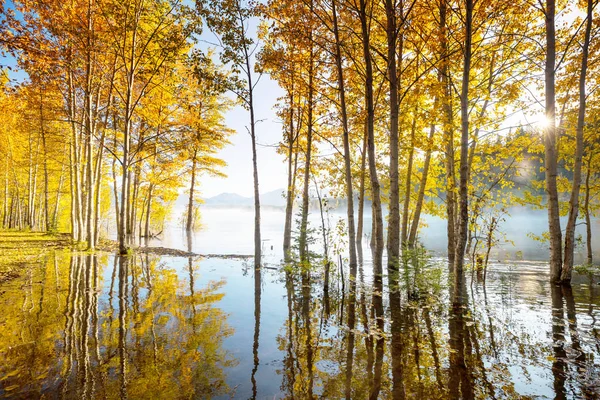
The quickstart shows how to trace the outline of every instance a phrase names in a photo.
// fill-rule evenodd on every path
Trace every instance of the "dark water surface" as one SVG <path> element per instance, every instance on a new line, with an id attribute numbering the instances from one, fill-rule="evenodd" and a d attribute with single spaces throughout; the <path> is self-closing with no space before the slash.
<path id="1" fill-rule="evenodd" d="M 443 261 L 417 259 L 400 268 L 398 290 L 389 291 L 387 276 L 375 291 L 369 265 L 358 270 L 355 280 L 349 279 L 349 272 L 332 263 L 327 286 L 322 264 L 310 272 L 265 268 L 257 272 L 249 262 L 227 259 L 192 259 L 139 255 L 125 258 L 63 252 L 51 253 L 43 264 L 25 265 L 22 276 L 0 285 L 0 398 L 188 398 L 325 399 L 410 398 L 598 398 L 600 391 L 600 287 L 579 276 L 570 289 L 550 286 L 545 263 L 518 262 L 490 265 L 485 284 L 468 270 L 464 279 L 450 285 Z"/>

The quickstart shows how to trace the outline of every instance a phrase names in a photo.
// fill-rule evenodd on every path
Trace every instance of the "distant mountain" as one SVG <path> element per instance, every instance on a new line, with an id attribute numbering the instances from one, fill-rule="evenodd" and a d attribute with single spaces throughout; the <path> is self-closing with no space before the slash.
<path id="1" fill-rule="evenodd" d="M 253 200 L 235 193 L 222 193 L 212 197 L 204 199 L 204 203 L 207 205 L 215 205 L 238 206 L 245 206 L 253 204 Z"/>
<path id="2" fill-rule="evenodd" d="M 212 197 L 204 199 L 204 204 L 218 206 L 254 206 L 254 197 L 245 197 L 235 193 L 222 193 Z M 267 206 L 282 207 L 286 204 L 285 198 L 283 197 L 284 189 L 278 189 L 260 195 L 261 205 Z"/>
<path id="3" fill-rule="evenodd" d="M 279 189 L 261 194 L 260 197 L 261 205 L 273 206 L 280 207 L 285 207 L 286 203 L 286 200 L 284 196 L 285 190 L 283 189 Z"/>

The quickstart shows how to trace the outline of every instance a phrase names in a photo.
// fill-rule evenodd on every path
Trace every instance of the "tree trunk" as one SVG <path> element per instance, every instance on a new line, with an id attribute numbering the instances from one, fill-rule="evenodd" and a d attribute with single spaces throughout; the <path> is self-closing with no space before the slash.
<path id="1" fill-rule="evenodd" d="M 46 232 L 51 231 L 51 224 L 49 212 L 49 185 L 48 162 L 47 145 L 46 136 L 44 128 L 43 109 L 43 99 L 40 94 L 40 132 L 42 140 L 43 154 L 44 184 L 44 212 L 45 228 Z"/>
<path id="2" fill-rule="evenodd" d="M 373 84 L 373 73 L 372 60 L 370 51 L 370 36 L 366 0 L 360 0 L 360 14 L 362 33 L 363 54 L 365 62 L 365 107 L 367 111 L 367 150 L 371 185 L 373 217 L 375 230 L 373 233 L 374 240 L 373 257 L 373 267 L 375 275 L 381 276 L 382 272 L 382 256 L 384 243 L 383 238 L 383 223 L 381 206 L 380 185 L 377 173 L 374 131 L 374 107 Z"/>
<path id="3" fill-rule="evenodd" d="M 55 203 L 51 225 L 52 229 L 57 230 L 58 228 L 58 214 L 60 202 L 61 193 L 64 180 L 64 164 L 61 168 L 61 173 L 59 178 L 59 182 L 56 194 L 56 198 Z"/>
<path id="4" fill-rule="evenodd" d="M 117 226 L 118 236 L 120 236 L 120 226 L 121 228 L 120 219 L 120 208 L 118 190 L 118 185 L 116 171 L 116 158 L 113 158 L 112 165 L 113 191 L 115 208 L 116 228 Z"/>
<path id="5" fill-rule="evenodd" d="M 593 263 L 592 238 L 591 224 L 591 220 L 589 207 L 590 193 L 590 185 L 591 163 L 594 154 L 590 154 L 588 160 L 587 167 L 587 171 L 585 185 L 585 190 L 584 209 L 586 224 L 586 237 L 587 259 L 587 264 L 591 266 Z"/>
<path id="6" fill-rule="evenodd" d="M 92 36 L 93 32 L 92 15 L 92 1 L 88 0 L 87 19 L 87 34 L 85 72 L 85 111 L 85 127 L 87 151 L 86 170 L 86 178 L 87 176 L 86 189 L 87 198 L 86 207 L 86 238 L 88 251 L 95 249 L 95 239 L 94 237 L 96 230 L 94 226 L 94 191 L 95 187 L 94 183 L 93 164 L 93 145 L 92 141 L 93 131 L 93 113 L 92 106 L 93 102 L 92 83 Z"/>
<path id="7" fill-rule="evenodd" d="M 38 137 L 36 144 L 35 159 L 33 171 L 33 180 L 32 185 L 31 202 L 30 215 L 29 220 L 30 228 L 33 229 L 37 227 L 37 223 L 36 212 L 38 211 L 36 206 L 37 202 L 36 197 L 37 197 L 38 175 L 38 165 L 37 160 L 39 157 L 40 138 Z"/>
<path id="8" fill-rule="evenodd" d="M 191 232 L 193 223 L 193 210 L 194 196 L 196 173 L 196 161 L 197 151 L 198 150 L 194 149 L 193 158 L 192 158 L 191 181 L 189 194 L 187 214 L 186 229 L 187 232 Z"/>
<path id="9" fill-rule="evenodd" d="M 435 124 L 431 124 L 426 153 L 424 162 L 423 171 L 419 186 L 419 190 L 416 203 L 408 241 L 410 247 L 414 248 L 416 244 L 416 240 L 419 223 L 424 197 L 427 182 L 429 167 L 430 169 L 431 156 L 433 148 L 433 139 L 435 132 Z M 435 99 L 433 104 L 437 104 L 437 99 Z"/>
<path id="10" fill-rule="evenodd" d="M 144 235 L 147 239 L 151 237 L 150 228 L 150 219 L 151 209 L 153 190 L 154 185 L 150 183 L 148 191 L 148 196 L 146 208 L 145 221 Z"/>
<path id="11" fill-rule="evenodd" d="M 389 160 L 389 180 L 390 184 L 389 203 L 388 232 L 387 238 L 388 272 L 390 274 L 397 273 L 399 264 L 400 236 L 399 180 L 398 165 L 399 159 L 398 126 L 399 114 L 398 91 L 398 83 L 396 59 L 396 48 L 398 37 L 396 15 L 396 0 L 385 0 L 386 20 L 387 58 L 387 75 L 389 86 L 390 120 L 389 149 L 390 153 Z M 363 42 L 365 37 L 363 32 Z"/>
<path id="12" fill-rule="evenodd" d="M 351 160 L 351 155 L 349 141 L 349 133 L 347 112 L 345 94 L 345 85 L 343 73 L 341 49 L 336 8 L 336 0 L 332 0 L 333 25 L 335 41 L 335 56 L 340 104 L 340 111 L 342 119 L 344 154 L 344 169 L 346 188 L 349 249 L 349 268 L 356 273 L 357 262 L 356 245 L 356 238 L 354 214 L 354 201 L 352 183 Z"/>
<path id="13" fill-rule="evenodd" d="M 126 212 L 128 203 L 128 192 L 129 182 L 128 178 L 129 172 L 129 151 L 131 123 L 131 101 L 133 85 L 133 75 L 129 74 L 125 108 L 124 134 L 123 151 L 123 155 L 121 173 L 121 192 L 119 216 L 118 220 L 119 224 L 119 251 L 122 255 L 127 254 L 128 249 L 127 246 L 126 234 L 127 224 L 126 225 L 127 216 Z"/>
<path id="14" fill-rule="evenodd" d="M 545 161 L 545 180 L 548 199 L 548 219 L 550 239 L 550 268 L 551 282 L 555 283 L 560 281 L 562 266 L 562 235 L 560 224 L 559 203 L 557 185 L 557 135 L 555 121 L 555 63 L 556 59 L 555 38 L 555 0 L 546 0 L 545 14 L 546 34 L 545 86 L 545 99 L 546 129 L 544 133 Z"/>
<path id="15" fill-rule="evenodd" d="M 415 107 L 411 129 L 410 142 L 407 170 L 405 179 L 405 195 L 404 199 L 402 220 L 401 235 L 403 249 L 408 247 L 408 226 L 410 207 L 410 201 L 412 189 L 412 179 L 413 165 L 415 141 L 416 121 L 416 109 Z"/>
<path id="16" fill-rule="evenodd" d="M 9 199 L 9 183 L 8 172 L 9 158 L 8 155 L 5 159 L 5 166 L 4 193 L 3 216 L 3 227 L 6 228 L 8 224 L 8 215 L 9 209 L 8 205 Z"/>
<path id="17" fill-rule="evenodd" d="M 592 25 L 593 0 L 587 0 L 587 17 L 585 34 L 585 38 L 582 50 L 582 57 L 579 84 L 579 108 L 576 132 L 576 147 L 571 196 L 569 203 L 570 207 L 565 236 L 564 261 L 560 279 L 564 283 L 569 284 L 571 280 L 572 269 L 574 262 L 575 236 L 575 231 L 579 208 L 579 195 L 581 183 L 581 177 L 583 150 L 584 146 L 583 139 L 583 132 L 585 119 L 586 103 L 586 93 L 585 88 L 589 49 Z"/>
<path id="18" fill-rule="evenodd" d="M 447 15 L 447 9 L 446 0 L 440 0 L 441 61 L 441 75 L 442 91 L 443 95 L 442 100 L 442 104 L 444 115 L 443 131 L 445 143 L 446 190 L 447 232 L 447 237 L 448 241 L 447 248 L 449 267 L 452 271 L 454 267 L 455 258 L 456 232 L 455 222 L 456 218 L 455 178 L 454 157 L 454 144 L 453 117 L 450 88 L 449 63 L 448 59 L 449 55 L 446 21 Z"/>
<path id="19" fill-rule="evenodd" d="M 75 207 L 76 209 L 76 198 L 74 180 L 75 180 L 74 175 L 75 176 L 73 149 L 74 146 L 71 142 L 68 147 L 69 149 L 69 179 L 70 199 L 71 197 L 70 206 L 70 218 L 71 236 L 74 241 L 77 237 L 77 221 Z"/>
<path id="20" fill-rule="evenodd" d="M 255 255 L 254 253 L 255 268 L 260 268 L 261 262 L 261 247 L 260 214 L 260 208 L 259 185 L 257 161 L 255 119 L 254 102 L 252 76 L 250 65 L 250 56 L 246 47 L 244 47 L 244 52 L 246 67 L 248 90 L 248 103 L 250 114 L 250 131 L 252 146 L 253 179 L 254 181 L 254 198 L 255 220 L 254 239 Z"/>
<path id="21" fill-rule="evenodd" d="M 319 204 L 319 209 L 320 213 L 322 230 L 323 248 L 324 254 L 323 254 L 326 267 L 327 270 L 330 264 L 329 257 L 328 241 L 327 232 L 328 232 L 325 219 L 325 213 L 326 211 L 324 207 L 323 200 L 319 190 L 317 182 L 313 179 L 315 187 L 315 190 Z"/>
<path id="22" fill-rule="evenodd" d="M 368 139 L 366 126 L 366 122 L 362 148 L 361 157 L 360 182 L 359 200 L 358 209 L 357 238 L 356 241 L 358 260 L 360 264 L 362 264 L 363 254 L 362 244 L 364 235 L 363 231 L 364 221 L 364 207 L 366 187 L 365 188 L 366 178 L 366 171 L 367 145 Z"/>
<path id="23" fill-rule="evenodd" d="M 464 261 L 465 250 L 469 226 L 468 203 L 468 186 L 469 166 L 468 162 L 469 142 L 469 84 L 471 65 L 471 55 L 473 4 L 475 0 L 466 0 L 466 17 L 464 53 L 464 62 L 461 93 L 460 99 L 461 105 L 461 140 L 460 163 L 460 175 L 459 192 L 460 196 L 459 219 L 459 235 L 456 248 L 455 265 L 454 271 L 458 274 L 462 273 Z"/>
<path id="24" fill-rule="evenodd" d="M 295 193 L 295 169 L 293 162 L 295 137 L 294 122 L 294 87 L 293 76 L 292 79 L 292 86 L 289 93 L 290 99 L 290 117 L 288 139 L 288 182 L 286 194 L 286 203 L 285 220 L 283 246 L 284 258 L 285 262 L 289 262 L 291 259 L 290 251 L 291 243 L 292 217 L 293 211 L 293 205 Z"/>
<path id="25" fill-rule="evenodd" d="M 82 197 L 80 177 L 80 142 L 77 130 L 77 125 L 75 108 L 76 100 L 76 94 L 73 81 L 73 72 L 70 67 L 67 73 L 68 87 L 68 112 L 71 130 L 71 147 L 72 151 L 71 168 L 71 197 L 73 205 L 72 208 L 72 232 L 73 238 L 77 241 L 83 241 L 82 215 L 81 213 L 82 207 Z M 68 65 L 71 66 L 71 54 L 68 55 L 69 60 Z"/>
<path id="26" fill-rule="evenodd" d="M 307 134 L 306 153 L 304 172 L 304 184 L 302 200 L 301 219 L 299 242 L 299 253 L 301 262 L 309 262 L 308 242 L 307 238 L 308 232 L 309 194 L 311 158 L 312 146 L 313 122 L 314 90 L 313 86 L 314 80 L 314 51 L 312 39 L 312 33 L 309 33 L 310 47 L 308 78 L 308 94 L 307 105 L 308 109 L 307 118 Z M 313 2 L 311 0 L 310 5 L 310 12 L 313 13 Z"/>

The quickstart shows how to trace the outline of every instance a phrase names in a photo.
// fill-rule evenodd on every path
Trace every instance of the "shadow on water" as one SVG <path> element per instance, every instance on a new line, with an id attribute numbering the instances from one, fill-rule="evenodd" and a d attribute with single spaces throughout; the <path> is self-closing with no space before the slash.
<path id="1" fill-rule="evenodd" d="M 189 398 L 390 399 L 573 398 L 594 399 L 600 396 L 600 343 L 599 320 L 600 288 L 577 276 L 572 287 L 550 286 L 544 263 L 492 264 L 485 279 L 467 270 L 463 276 L 449 276 L 443 260 L 431 259 L 422 252 L 405 255 L 398 270 L 377 277 L 370 273 L 370 265 L 361 263 L 352 271 L 331 263 L 327 271 L 317 258 L 311 266 L 255 269 L 242 261 L 159 257 L 146 254 L 122 257 L 56 252 L 40 264 L 30 264 L 19 278 L 0 286 L 0 398 Z"/>

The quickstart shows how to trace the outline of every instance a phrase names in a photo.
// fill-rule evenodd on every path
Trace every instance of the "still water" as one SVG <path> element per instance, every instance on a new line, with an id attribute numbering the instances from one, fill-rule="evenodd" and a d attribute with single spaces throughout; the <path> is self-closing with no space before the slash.
<path id="1" fill-rule="evenodd" d="M 482 277 L 467 271 L 463 281 L 449 279 L 443 259 L 416 257 L 401 267 L 398 282 L 388 289 L 388 276 L 374 286 L 369 265 L 359 268 L 353 280 L 349 271 L 332 262 L 327 280 L 321 263 L 310 272 L 271 267 L 256 271 L 248 261 L 232 259 L 164 257 L 143 254 L 126 258 L 59 251 L 49 254 L 44 262 L 25 265 L 22 276 L 0 285 L 0 398 L 166 398 L 229 399 L 386 398 L 598 398 L 600 391 L 600 286 L 577 276 L 571 289 L 550 286 L 544 263 L 530 262 L 496 263 L 490 266 L 484 285 Z"/>

